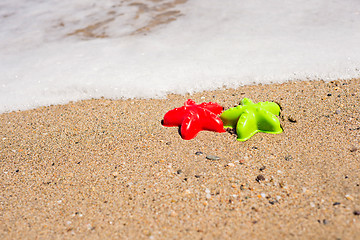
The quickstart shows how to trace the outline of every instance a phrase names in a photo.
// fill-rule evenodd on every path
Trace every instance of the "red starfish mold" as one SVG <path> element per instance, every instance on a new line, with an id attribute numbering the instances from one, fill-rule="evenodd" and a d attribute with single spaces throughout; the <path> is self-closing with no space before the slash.
<path id="1" fill-rule="evenodd" d="M 205 130 L 219 132 L 225 132 L 223 127 L 223 123 L 217 115 L 223 111 L 223 107 L 216 103 L 208 102 L 209 103 L 196 104 L 194 100 L 189 99 L 185 102 L 184 106 L 171 110 L 166 113 L 162 122 L 162 125 L 167 127 L 180 126 L 179 131 L 182 138 L 186 140 L 189 140 L 195 137 L 200 131 Z"/>

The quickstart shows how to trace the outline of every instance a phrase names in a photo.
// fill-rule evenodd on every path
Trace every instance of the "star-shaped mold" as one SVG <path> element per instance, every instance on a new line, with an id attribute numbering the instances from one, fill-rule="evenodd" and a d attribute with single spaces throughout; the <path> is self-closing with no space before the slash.
<path id="1" fill-rule="evenodd" d="M 261 102 L 254 104 L 249 98 L 244 98 L 238 106 L 229 109 L 223 112 L 220 117 L 223 122 L 225 128 L 231 128 L 236 129 L 237 136 L 237 140 L 242 141 L 246 141 L 256 133 L 261 132 L 277 134 L 281 133 L 283 131 L 281 127 L 278 118 L 275 116 L 279 116 L 280 110 L 279 105 L 273 102 Z"/>
<path id="2" fill-rule="evenodd" d="M 182 138 L 186 140 L 189 140 L 195 137 L 200 131 L 205 130 L 219 132 L 225 132 L 222 122 L 218 115 L 223 111 L 223 107 L 216 103 L 209 102 L 207 103 L 196 104 L 194 100 L 189 99 L 185 102 L 184 106 L 171 110 L 166 113 L 162 122 L 162 125 L 168 127 L 179 126 L 179 132 Z"/>

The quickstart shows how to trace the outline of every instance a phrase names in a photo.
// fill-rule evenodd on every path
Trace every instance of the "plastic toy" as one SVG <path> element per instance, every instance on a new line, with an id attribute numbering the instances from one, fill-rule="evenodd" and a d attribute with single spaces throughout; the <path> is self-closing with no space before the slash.
<path id="1" fill-rule="evenodd" d="M 179 132 L 182 138 L 186 140 L 189 140 L 195 137 L 200 131 L 205 130 L 219 132 L 225 132 L 223 127 L 223 123 L 218 116 L 223 110 L 223 107 L 216 103 L 208 102 L 209 103 L 196 104 L 194 100 L 189 99 L 185 102 L 184 106 L 171 110 L 166 113 L 162 122 L 162 125 L 168 127 L 179 126 Z"/>
<path id="2" fill-rule="evenodd" d="M 237 140 L 242 141 L 246 141 L 256 133 L 261 132 L 277 134 L 281 133 L 283 131 L 280 125 L 280 123 L 277 117 L 280 113 L 280 109 L 279 105 L 273 102 L 261 102 L 254 104 L 249 98 L 245 98 L 241 101 L 240 105 L 229 109 L 223 112 L 220 117 L 223 122 L 225 128 L 236 128 Z"/>

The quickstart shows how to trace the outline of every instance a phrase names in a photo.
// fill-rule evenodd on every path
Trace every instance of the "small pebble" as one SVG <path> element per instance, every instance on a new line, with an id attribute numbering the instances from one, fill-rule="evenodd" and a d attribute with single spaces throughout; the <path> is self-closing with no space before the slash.
<path id="1" fill-rule="evenodd" d="M 173 217 L 179 216 L 178 215 L 175 211 L 171 210 L 169 215 Z"/>
<path id="2" fill-rule="evenodd" d="M 264 181 L 265 179 L 265 177 L 264 176 L 260 174 L 260 175 L 257 176 L 255 180 L 258 182 Z"/>
<path id="3" fill-rule="evenodd" d="M 289 117 L 288 115 L 288 121 L 294 123 L 298 122 L 297 121 L 294 116 L 290 115 Z"/>
<path id="4" fill-rule="evenodd" d="M 89 230 L 95 230 L 95 227 L 91 226 L 91 224 L 87 224 L 88 231 Z"/>
<path id="5" fill-rule="evenodd" d="M 215 161 L 220 160 L 220 157 L 212 155 L 208 155 L 207 154 L 206 159 Z"/>
<path id="6" fill-rule="evenodd" d="M 323 223 L 324 225 L 328 224 L 328 221 L 325 219 L 323 219 Z"/>
<path id="7" fill-rule="evenodd" d="M 178 171 L 177 169 L 177 174 L 181 174 L 182 172 L 182 170 L 180 168 Z"/>
<path id="8" fill-rule="evenodd" d="M 356 210 L 354 210 L 353 213 L 354 215 L 359 216 L 360 216 L 360 211 Z"/>
<path id="9" fill-rule="evenodd" d="M 194 154 L 197 155 L 202 155 L 204 153 L 200 151 L 198 151 Z"/>
<path id="10" fill-rule="evenodd" d="M 266 166 L 262 166 L 262 168 L 261 166 L 259 170 L 262 171 L 266 169 Z"/>
<path id="11" fill-rule="evenodd" d="M 355 152 L 359 149 L 353 146 L 350 150 L 350 152 Z"/>
<path id="12" fill-rule="evenodd" d="M 184 191 L 184 194 L 188 195 L 186 194 L 191 194 L 191 191 L 188 189 Z"/>
<path id="13" fill-rule="evenodd" d="M 332 94 L 330 93 L 328 93 L 327 96 L 332 96 Z"/>
<path id="14" fill-rule="evenodd" d="M 288 156 L 285 156 L 285 160 L 288 161 L 294 160 L 292 159 L 294 158 L 290 155 L 286 155 Z"/>
<path id="15" fill-rule="evenodd" d="M 354 198 L 348 194 L 346 194 L 345 197 L 346 199 L 351 201 L 355 199 Z"/>
<path id="16" fill-rule="evenodd" d="M 348 200 L 353 200 L 353 197 L 351 195 L 347 194 L 346 193 L 345 198 Z"/>
<path id="17" fill-rule="evenodd" d="M 335 202 L 334 201 L 333 206 L 340 205 L 340 202 Z"/>
<path id="18" fill-rule="evenodd" d="M 234 163 L 228 163 L 227 166 L 232 167 L 236 166 L 235 165 Z"/>

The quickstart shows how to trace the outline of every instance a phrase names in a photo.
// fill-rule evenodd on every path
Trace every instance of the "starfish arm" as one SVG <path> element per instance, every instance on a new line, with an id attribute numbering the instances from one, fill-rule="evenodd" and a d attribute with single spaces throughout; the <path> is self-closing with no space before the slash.
<path id="1" fill-rule="evenodd" d="M 225 132 L 223 125 L 223 123 L 219 117 L 217 115 L 210 111 L 205 109 L 200 109 L 198 113 L 200 118 L 201 119 L 203 120 L 201 124 L 201 130 L 205 130 L 219 132 Z"/>
<path id="2" fill-rule="evenodd" d="M 241 105 L 252 105 L 253 104 L 252 100 L 251 100 L 247 98 L 243 98 L 240 102 Z"/>
<path id="3" fill-rule="evenodd" d="M 277 115 L 278 117 L 280 113 L 280 108 L 278 104 L 273 102 L 259 102 L 261 103 L 256 103 L 260 106 L 258 107 L 266 110 L 273 114 Z"/>
<path id="4" fill-rule="evenodd" d="M 205 109 L 217 115 L 218 115 L 223 111 L 223 107 L 216 103 L 209 102 L 207 103 L 203 103 L 199 105 L 200 107 Z"/>
<path id="5" fill-rule="evenodd" d="M 195 101 L 191 100 L 193 99 L 189 99 L 185 102 L 184 106 L 192 106 L 196 105 Z"/>
<path id="6" fill-rule="evenodd" d="M 164 120 L 163 118 L 162 125 L 165 126 L 170 127 L 174 126 L 178 126 L 182 124 L 184 117 L 186 114 L 186 108 L 184 107 L 180 107 L 169 111 L 164 115 Z"/>
<path id="7" fill-rule="evenodd" d="M 258 132 L 258 128 L 256 118 L 254 112 L 252 111 L 245 110 L 238 120 L 236 128 L 237 136 L 237 140 L 241 141 L 245 141 L 249 139 L 251 137 L 257 132 Z"/>
<path id="8" fill-rule="evenodd" d="M 225 128 L 235 128 L 237 124 L 238 120 L 243 112 L 242 110 L 242 106 L 236 106 L 238 107 L 231 108 L 223 112 L 220 116 L 221 119 Z"/>
<path id="9" fill-rule="evenodd" d="M 188 140 L 189 140 L 195 137 L 198 133 L 198 132 L 202 130 L 201 127 L 201 125 L 199 115 L 198 113 L 194 111 L 190 111 L 186 116 L 183 121 L 180 127 L 180 134 L 183 139 Z"/>
<path id="10" fill-rule="evenodd" d="M 271 112 L 264 109 L 257 109 L 256 112 L 256 116 L 258 124 L 259 131 L 262 132 L 277 134 L 282 132 L 283 131 L 281 127 L 280 122 L 276 116 Z"/>

